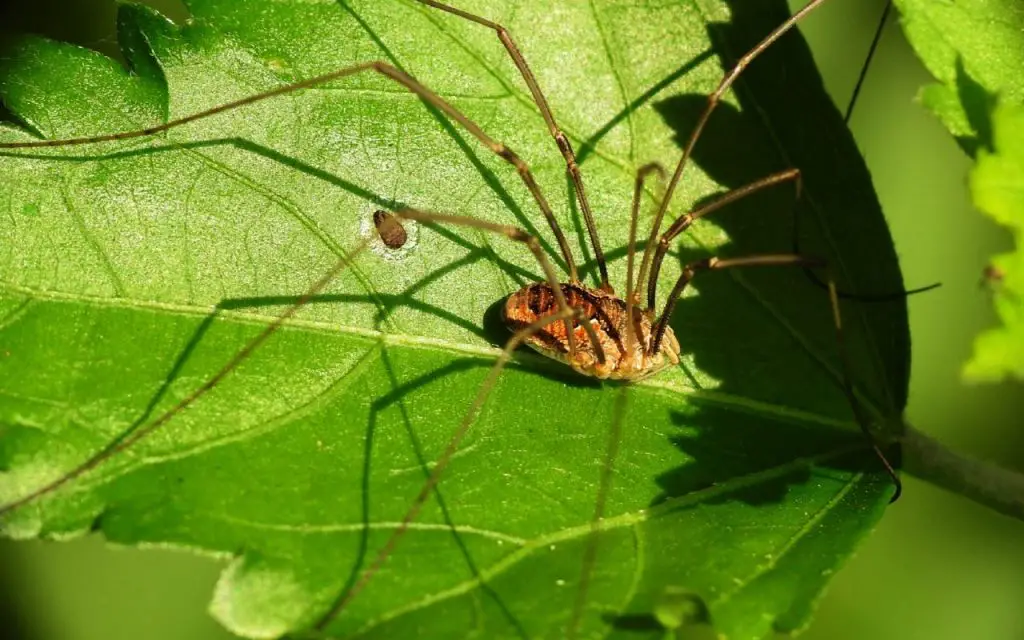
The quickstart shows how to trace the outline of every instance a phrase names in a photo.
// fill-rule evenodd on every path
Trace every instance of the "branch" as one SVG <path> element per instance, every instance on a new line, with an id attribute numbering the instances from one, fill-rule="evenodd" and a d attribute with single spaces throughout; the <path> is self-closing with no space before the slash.
<path id="1" fill-rule="evenodd" d="M 903 469 L 912 475 L 965 497 L 1005 515 L 1024 521 L 1024 475 L 951 451 L 937 441 L 906 424 L 901 440 L 903 448 Z"/>

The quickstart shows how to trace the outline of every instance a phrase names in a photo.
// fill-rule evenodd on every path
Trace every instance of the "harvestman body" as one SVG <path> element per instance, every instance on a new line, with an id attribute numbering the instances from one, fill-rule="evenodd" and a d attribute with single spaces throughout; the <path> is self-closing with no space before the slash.
<path id="1" fill-rule="evenodd" d="M 508 31 L 501 25 L 433 0 L 416 0 L 422 4 L 494 30 L 522 76 L 565 161 L 586 226 L 600 276 L 600 287 L 590 288 L 581 283 L 569 244 L 528 166 L 510 148 L 490 137 L 474 122 L 403 71 L 383 62 L 368 62 L 288 85 L 144 130 L 84 138 L 0 144 L 2 149 L 79 145 L 152 135 L 218 113 L 362 72 L 376 72 L 412 92 L 454 120 L 501 158 L 513 165 L 553 232 L 568 272 L 568 282 L 561 283 L 535 237 L 520 229 L 467 217 L 404 209 L 391 214 L 378 210 L 373 219 L 381 240 L 390 248 L 401 248 L 407 240 L 400 219 L 470 227 L 498 234 L 527 245 L 545 273 L 545 282 L 530 284 L 507 298 L 502 316 L 513 334 L 407 514 L 354 585 L 340 596 L 316 627 L 323 628 L 368 584 L 423 507 L 515 349 L 523 343 L 589 377 L 628 381 L 643 379 L 679 362 L 680 346 L 668 324 L 677 301 L 692 278 L 699 272 L 751 266 L 789 265 L 807 268 L 826 266 L 824 261 L 795 254 L 762 255 L 728 259 L 706 258 L 685 266 L 659 316 L 655 309 L 658 275 L 670 244 L 696 220 L 753 193 L 780 184 L 794 184 L 799 195 L 800 171 L 791 169 L 773 174 L 730 192 L 675 220 L 659 237 L 660 228 L 684 168 L 715 106 L 748 64 L 824 0 L 813 0 L 742 57 L 710 96 L 661 198 L 635 282 L 634 275 L 635 239 L 640 197 L 646 176 L 661 169 L 653 164 L 643 167 L 636 176 L 624 295 L 618 296 L 609 282 L 605 260 L 575 154 L 565 134 L 561 131 L 534 76 Z M 350 263 L 352 253 L 314 283 L 301 298 L 259 334 L 209 380 L 160 417 L 126 435 L 62 477 L 0 508 L 0 515 L 21 507 L 76 479 L 158 429 L 213 388 Z M 848 363 L 843 347 L 837 292 L 830 278 L 827 283 L 844 371 L 843 388 L 860 427 L 871 438 L 867 420 L 853 392 Z M 587 575 L 583 576 L 569 635 L 575 630 L 585 597 Z M 893 500 L 900 494 L 899 480 L 873 439 L 870 444 L 892 477 L 896 489 Z M 594 521 L 600 519 L 609 480 L 607 473 L 602 480 Z M 593 561 L 594 545 L 588 547 L 588 560 Z M 647 305 L 640 305 L 646 287 Z"/>

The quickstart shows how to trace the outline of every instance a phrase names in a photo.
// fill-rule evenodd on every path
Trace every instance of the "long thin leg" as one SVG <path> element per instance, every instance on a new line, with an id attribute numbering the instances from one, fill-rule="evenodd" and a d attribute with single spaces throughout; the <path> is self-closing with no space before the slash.
<path id="1" fill-rule="evenodd" d="M 795 183 L 796 199 L 799 200 L 802 188 L 800 169 L 793 168 L 773 174 L 728 192 L 701 207 L 677 219 L 665 232 L 658 241 L 648 283 L 648 310 L 654 310 L 656 302 L 656 289 L 662 262 L 672 240 L 687 229 L 694 221 L 752 194 L 773 186 L 791 181 Z M 639 280 L 636 289 L 638 296 L 643 282 Z"/>
<path id="2" fill-rule="evenodd" d="M 673 223 L 661 236 L 657 244 L 651 266 L 650 277 L 647 283 L 648 310 L 654 310 L 656 303 L 656 292 L 662 264 L 672 241 L 691 226 L 693 222 L 741 199 L 767 188 L 792 181 L 795 188 L 795 199 L 799 201 L 802 191 L 802 181 L 800 169 L 793 168 L 775 173 L 725 193 L 706 204 L 676 219 Z M 889 293 L 873 294 L 851 293 L 837 290 L 837 295 L 842 299 L 848 299 L 866 302 L 882 302 L 900 299 L 937 288 L 941 283 L 934 283 L 929 285 L 909 290 L 903 290 Z M 799 247 L 799 216 L 795 216 L 793 228 L 793 254 L 801 254 Z M 828 286 L 812 270 L 804 268 L 805 275 L 817 286 L 827 290 Z M 634 297 L 638 298 L 644 282 L 638 279 Z"/>
<path id="3" fill-rule="evenodd" d="M 648 272 L 660 226 L 687 162 L 712 113 L 724 94 L 732 85 L 745 68 L 774 42 L 792 28 L 806 15 L 822 4 L 826 0 L 810 0 L 804 7 L 784 22 L 741 58 L 723 78 L 716 89 L 708 97 L 707 103 L 685 147 L 667 187 L 656 214 L 640 271 L 638 281 L 643 282 Z"/>
<path id="4" fill-rule="evenodd" d="M 297 300 L 247 344 L 220 369 L 193 392 L 151 422 L 125 433 L 75 468 L 53 481 L 8 504 L 0 505 L 0 516 L 53 491 L 97 467 L 106 460 L 152 434 L 215 387 L 241 364 L 279 328 L 313 297 L 323 290 L 368 244 L 364 241 L 339 261 L 319 279 Z M 480 228 L 503 234 L 528 246 L 540 264 L 553 291 L 560 313 L 570 311 L 553 268 L 534 237 L 517 228 L 500 225 L 465 217 L 426 213 L 413 210 L 396 212 L 395 217 L 427 222 L 432 221 Z M 589 322 L 582 322 L 583 326 L 600 362 L 604 363 L 605 357 L 599 341 Z M 574 351 L 574 334 L 570 320 L 565 320 L 570 353 Z"/>
<path id="5" fill-rule="evenodd" d="M 476 418 L 497 381 L 498 376 L 511 357 L 512 353 L 527 339 L 545 327 L 556 322 L 580 319 L 576 310 L 564 308 L 553 314 L 546 316 L 515 332 L 508 341 L 479 390 L 468 410 L 432 469 L 430 475 L 399 524 L 392 532 L 388 539 L 351 589 L 341 594 L 334 604 L 315 626 L 316 630 L 322 630 L 343 611 L 356 596 L 363 591 L 393 552 L 400 538 L 419 514 L 430 495 L 438 485 L 442 475 Z"/>
<path id="6" fill-rule="evenodd" d="M 246 360 L 275 332 L 315 296 L 325 289 L 335 278 L 368 243 L 363 242 L 326 272 L 303 293 L 298 300 L 288 307 L 205 382 L 191 393 L 151 422 L 123 434 L 98 452 L 62 476 L 14 501 L 0 506 L 0 517 L 57 489 L 97 467 L 111 457 L 151 435 L 214 388 Z"/>
<path id="7" fill-rule="evenodd" d="M 348 67 L 221 105 L 159 125 L 138 130 L 104 135 L 56 140 L 41 140 L 28 142 L 0 143 L 0 149 L 38 148 L 43 147 L 72 146 L 151 136 L 213 115 L 274 97 L 319 85 L 366 71 L 374 71 L 398 83 L 456 121 L 493 152 L 514 167 L 541 210 L 557 240 L 562 256 L 566 263 L 571 281 L 578 282 L 578 273 L 572 254 L 565 236 L 558 224 L 548 203 L 527 164 L 511 149 L 487 135 L 479 126 L 435 93 L 404 72 L 385 62 L 375 61 Z"/>
<path id="8" fill-rule="evenodd" d="M 493 388 L 499 374 L 515 350 L 523 341 L 554 322 L 565 321 L 567 337 L 573 335 L 571 326 L 581 319 L 578 312 L 568 306 L 554 271 L 535 238 L 521 229 L 466 217 L 411 210 L 396 211 L 396 217 L 420 221 L 472 227 L 500 234 L 527 245 L 543 268 L 547 281 L 555 296 L 559 309 L 556 313 L 546 316 L 515 332 L 506 345 L 453 436 L 433 467 L 430 475 L 399 524 L 351 589 L 343 593 L 315 626 L 319 630 L 324 629 L 369 583 L 393 552 L 399 540 L 424 507 L 427 500 L 440 481 L 442 475 Z M 599 362 L 605 363 L 605 354 L 590 323 L 584 320 L 580 322 L 596 352 Z M 570 339 L 570 352 L 574 348 Z"/>
<path id="9" fill-rule="evenodd" d="M 655 336 L 652 345 L 652 353 L 658 353 L 668 323 L 676 303 L 690 281 L 700 272 L 738 267 L 761 266 L 790 266 L 827 268 L 827 262 L 821 259 L 792 254 L 775 254 L 723 259 L 712 257 L 689 263 L 683 270 L 671 292 L 663 312 L 652 330 Z M 897 500 L 902 492 L 902 484 L 895 470 L 882 451 L 870 430 L 868 418 L 855 394 L 852 382 L 852 369 L 846 349 L 839 305 L 839 296 L 830 273 L 827 278 L 827 284 L 834 323 L 839 354 L 843 369 L 842 378 L 842 388 L 857 422 L 874 452 L 884 466 L 894 485 L 894 493 L 890 502 Z"/>
<path id="10" fill-rule="evenodd" d="M 848 126 L 852 117 L 853 111 L 857 102 L 871 63 L 877 50 L 892 8 L 892 0 L 887 0 L 868 51 L 844 114 L 844 121 Z"/>
<path id="11" fill-rule="evenodd" d="M 657 163 L 651 163 L 641 167 L 638 171 L 635 180 L 631 211 L 631 219 L 627 250 L 626 301 L 626 316 L 629 320 L 626 324 L 625 354 L 633 354 L 635 332 L 632 320 L 633 316 L 633 309 L 638 300 L 634 293 L 633 282 L 634 270 L 636 233 L 638 225 L 640 202 L 647 175 L 655 171 L 663 178 L 665 173 L 663 167 Z"/>
<path id="12" fill-rule="evenodd" d="M 555 140 L 564 159 L 583 215 L 599 271 L 602 290 L 613 292 L 608 276 L 606 262 L 600 242 L 591 208 L 585 192 L 582 176 L 572 146 L 563 131 L 559 128 L 549 105 L 533 73 L 520 50 L 505 27 L 482 17 L 434 0 L 416 0 L 421 3 L 494 30 L 519 71 L 544 119 L 550 133 Z"/>
<path id="13" fill-rule="evenodd" d="M 516 227 L 488 222 L 470 217 L 427 212 L 410 209 L 404 209 L 395 213 L 396 217 L 415 220 L 421 222 L 432 222 L 477 228 L 506 236 L 510 239 L 527 245 L 544 271 L 546 280 L 553 292 L 559 310 L 563 311 L 569 308 L 553 268 L 547 259 L 536 238 L 523 230 Z M 588 321 L 581 324 L 595 350 L 600 363 L 605 363 L 605 355 L 594 330 Z M 572 330 L 569 321 L 566 321 L 566 330 L 570 353 L 574 351 Z"/>

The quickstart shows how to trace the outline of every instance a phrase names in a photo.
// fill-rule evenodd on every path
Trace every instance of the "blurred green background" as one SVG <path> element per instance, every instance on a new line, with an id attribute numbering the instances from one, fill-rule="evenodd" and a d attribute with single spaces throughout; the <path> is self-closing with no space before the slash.
<path id="1" fill-rule="evenodd" d="M 1010 236 L 973 210 L 964 184 L 969 161 L 936 121 L 913 101 L 919 87 L 930 80 L 902 37 L 895 20 L 890 20 L 850 125 L 871 170 L 895 239 L 908 287 L 942 281 L 942 288 L 909 300 L 914 352 L 908 421 L 951 447 L 1024 472 L 1024 388 L 1014 383 L 970 388 L 960 382 L 960 368 L 971 352 L 974 335 L 995 323 L 987 292 L 978 282 L 990 255 L 1011 249 Z M 906 476 L 905 495 L 837 577 L 821 603 L 819 615 L 804 637 L 810 640 L 1024 640 L 1024 525 Z M 229 637 L 204 612 L 221 565 L 209 559 L 165 550 L 116 549 L 91 536 L 68 543 L 0 543 L 0 637 L 20 640 L 221 639 Z M 833 0 L 802 25 L 836 104 L 845 109 L 885 0 Z M 28 0 L 0 5 L 0 34 L 40 32 L 116 55 L 113 0 Z M 147 0 L 178 21 L 187 16 L 178 0 Z"/>

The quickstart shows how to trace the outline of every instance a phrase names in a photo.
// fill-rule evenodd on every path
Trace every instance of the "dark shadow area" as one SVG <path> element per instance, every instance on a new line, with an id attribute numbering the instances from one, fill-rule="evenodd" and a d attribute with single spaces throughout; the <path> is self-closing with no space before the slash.
<path id="1" fill-rule="evenodd" d="M 78 45 L 97 51 L 122 63 L 125 61 L 115 35 L 118 4 L 113 0 L 7 0 L 0 4 L 0 58 L 2 58 L 23 35 L 32 34 Z M 176 22 L 181 23 L 189 16 L 182 0 L 146 0 L 145 4 L 152 7 Z"/>
<path id="2" fill-rule="evenodd" d="M 774 478 L 764 480 L 702 500 L 701 504 L 715 504 L 730 501 L 739 501 L 754 506 L 777 503 L 784 499 L 791 486 L 803 484 L 811 479 L 811 461 L 822 458 L 821 466 L 843 472 L 864 471 L 872 461 L 877 462 L 867 448 L 860 434 L 816 425 L 798 425 L 789 420 L 772 420 L 761 414 L 751 414 L 751 420 L 737 419 L 736 410 L 704 405 L 694 415 L 678 411 L 672 413 L 672 421 L 680 429 L 697 429 L 696 435 L 676 435 L 671 439 L 677 447 L 693 459 L 692 463 L 672 470 L 660 476 L 657 481 L 663 492 L 652 504 L 658 504 L 668 499 L 684 496 L 774 469 L 793 465 L 794 469 Z"/>
<path id="3" fill-rule="evenodd" d="M 603 622 L 617 631 L 627 633 L 630 638 L 665 638 L 665 630 L 653 613 L 638 613 L 617 615 L 613 614 L 604 614 L 602 618 Z"/>
<path id="4" fill-rule="evenodd" d="M 853 416 L 840 389 L 838 345 L 827 294 L 793 267 L 751 267 L 732 278 L 728 272 L 699 275 L 691 285 L 697 294 L 681 299 L 670 322 L 684 354 L 691 354 L 702 376 L 690 379 L 700 389 L 710 377 L 707 399 L 698 396 L 668 416 L 679 431 L 668 438 L 686 457 L 688 463 L 665 471 L 653 479 L 661 490 L 650 506 L 689 496 L 678 508 L 736 502 L 758 507 L 780 504 L 795 487 L 815 483 L 814 479 L 863 472 L 878 476 L 884 472 L 859 431 L 828 426 L 805 416 L 853 423 Z M 726 190 L 738 188 L 776 172 L 798 167 L 804 178 L 804 197 L 795 204 L 793 183 L 765 189 L 712 214 L 711 219 L 728 236 L 728 244 L 713 253 L 723 258 L 791 253 L 796 233 L 803 254 L 828 258 L 841 290 L 856 295 L 903 290 L 889 234 L 865 167 L 841 115 L 825 92 L 804 41 L 790 32 L 752 64 L 733 87 L 739 105 L 719 104 L 696 147 L 691 161 Z M 841 304 L 849 342 L 854 350 L 854 381 L 886 416 L 899 415 L 905 404 L 909 362 L 905 299 L 901 297 L 885 303 L 862 304 L 851 301 Z M 734 22 L 709 26 L 711 41 L 727 67 L 767 35 L 765 25 L 777 26 L 788 16 L 783 2 L 754 3 L 730 2 Z M 679 95 L 659 100 L 653 106 L 675 132 L 680 149 L 685 145 L 707 103 L 707 95 Z M 652 593 L 640 593 L 622 615 L 605 618 L 616 629 L 643 637 L 665 631 L 652 612 Z M 710 251 L 675 248 L 670 255 L 681 265 L 711 255 Z M 661 304 L 674 283 L 667 276 L 659 283 Z M 666 225 L 683 213 L 678 205 L 669 207 Z M 710 632 L 709 624 L 696 624 L 694 634 Z M 890 462 L 898 463 L 898 451 L 889 451 Z M 709 193 L 698 205 L 718 196 Z M 621 246 L 608 255 L 622 255 Z"/>
<path id="5" fill-rule="evenodd" d="M 606 614 L 602 617 L 606 624 L 632 638 L 666 638 L 669 631 L 673 640 L 713 640 L 718 637 L 714 631 L 708 606 L 700 595 L 691 591 L 670 585 L 665 587 L 653 611 L 649 613 L 636 613 L 621 615 Z"/>
<path id="6" fill-rule="evenodd" d="M 909 341 L 903 285 L 889 233 L 865 166 L 839 112 L 826 93 L 803 39 L 791 31 L 755 59 L 732 87 L 740 107 L 720 103 L 693 151 L 692 162 L 727 189 L 734 189 L 781 170 L 799 168 L 803 178 L 803 195 L 795 207 L 792 183 L 761 190 L 708 217 L 727 234 L 730 242 L 715 255 L 729 257 L 790 253 L 797 243 L 802 255 L 825 258 L 840 290 L 852 296 L 896 294 L 896 298 L 881 302 L 843 301 L 841 308 L 856 381 L 888 415 L 897 415 L 905 404 L 909 362 Z M 758 357 L 757 323 L 783 321 L 836 371 L 841 369 L 827 294 L 792 267 L 750 267 L 736 270 L 736 278 L 726 274 L 698 275 L 691 285 L 700 295 L 681 300 L 670 323 L 686 352 L 693 353 L 699 368 L 721 382 L 715 391 L 785 406 L 800 399 L 808 380 L 790 376 L 787 370 L 764 371 L 765 376 L 742 375 L 745 359 Z M 780 25 L 788 16 L 784 2 L 754 3 L 730 2 L 733 22 L 709 25 L 709 35 L 726 68 L 766 36 L 765 25 Z M 654 107 L 676 132 L 677 143 L 684 146 L 708 100 L 705 95 L 683 95 L 657 102 Z M 706 252 L 685 251 L 674 254 L 681 263 L 710 255 Z M 662 301 L 674 283 L 665 278 L 658 284 Z M 682 213 L 679 205 L 669 208 L 668 223 Z M 796 341 L 787 348 L 802 349 Z M 836 379 L 835 396 L 841 398 Z"/>
<path id="7" fill-rule="evenodd" d="M 998 97 L 991 93 L 980 83 L 970 76 L 965 67 L 962 59 L 959 55 L 956 60 L 956 88 L 969 123 L 975 134 L 974 136 L 963 136 L 957 137 L 957 141 L 968 156 L 975 159 L 979 150 L 994 151 L 992 123 L 990 115 Z"/>

